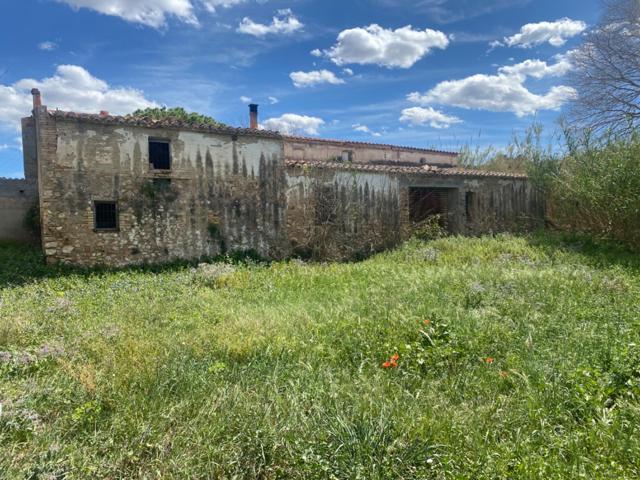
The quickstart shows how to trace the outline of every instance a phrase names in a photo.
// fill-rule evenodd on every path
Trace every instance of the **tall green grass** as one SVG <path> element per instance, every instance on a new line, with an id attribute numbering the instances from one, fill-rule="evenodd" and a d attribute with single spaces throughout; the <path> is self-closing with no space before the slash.
<path id="1" fill-rule="evenodd" d="M 34 250 L 0 247 L 0 478 L 18 478 L 364 478 L 638 478 L 640 474 L 640 259 L 629 252 L 576 238 L 503 236 L 477 239 L 448 238 L 426 243 L 416 241 L 358 264 L 277 263 L 195 268 L 187 265 L 150 270 L 92 271 L 61 270 L 43 266 Z M 381 367 L 394 354 L 399 356 L 396 369 Z"/>

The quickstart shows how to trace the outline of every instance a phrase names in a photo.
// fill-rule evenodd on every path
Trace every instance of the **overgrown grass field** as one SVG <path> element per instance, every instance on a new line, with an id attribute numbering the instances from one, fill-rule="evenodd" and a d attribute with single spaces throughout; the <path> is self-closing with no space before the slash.
<path id="1" fill-rule="evenodd" d="M 640 478 L 640 258 L 620 250 L 551 236 L 499 237 L 476 239 L 448 238 L 426 243 L 413 241 L 400 249 L 354 264 L 318 264 L 288 263 L 141 268 L 118 271 L 83 271 L 43 266 L 38 252 L 24 248 L 0 246 L 0 477 L 10 479 L 226 478 L 409 479 L 470 478 Z"/>

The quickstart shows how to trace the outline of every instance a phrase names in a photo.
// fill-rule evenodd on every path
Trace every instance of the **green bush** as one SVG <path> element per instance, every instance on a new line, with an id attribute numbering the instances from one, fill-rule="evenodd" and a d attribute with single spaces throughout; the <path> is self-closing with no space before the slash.
<path id="1" fill-rule="evenodd" d="M 636 249 L 640 249 L 640 134 L 635 134 L 625 139 L 608 136 L 595 142 L 586 136 L 577 140 L 569 138 L 567 143 L 569 148 L 568 154 L 559 161 L 557 173 L 553 177 L 549 191 L 552 201 L 552 214 L 562 227 L 575 231 L 588 233 L 600 238 L 612 239 L 624 242 Z"/>
<path id="2" fill-rule="evenodd" d="M 541 125 L 534 124 L 520 137 L 515 137 L 510 145 L 501 153 L 491 149 L 463 149 L 461 163 L 467 167 L 506 171 L 517 171 L 525 168 L 530 179 L 546 198 L 547 222 L 559 229 L 575 233 L 586 233 L 597 239 L 616 240 L 640 251 L 640 131 L 624 137 L 608 134 L 595 138 L 588 132 L 577 133 L 571 126 L 563 125 L 565 135 L 556 143 L 544 144 Z"/>
<path id="3" fill-rule="evenodd" d="M 441 215 L 432 215 L 420 222 L 416 222 L 413 226 L 413 236 L 417 239 L 426 241 L 433 240 L 445 237 L 447 233 L 446 229 L 442 226 L 443 220 Z"/>

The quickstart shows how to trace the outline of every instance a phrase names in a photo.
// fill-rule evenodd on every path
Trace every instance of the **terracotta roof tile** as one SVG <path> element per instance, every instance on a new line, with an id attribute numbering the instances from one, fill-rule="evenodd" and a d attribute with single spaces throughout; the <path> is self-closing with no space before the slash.
<path id="1" fill-rule="evenodd" d="M 345 140 L 331 139 L 310 137 L 294 136 L 283 136 L 284 140 L 288 141 L 308 143 L 326 143 L 343 145 L 364 146 L 374 148 L 388 148 L 435 154 L 445 155 L 457 157 L 460 154 L 453 152 L 442 151 L 438 150 L 414 147 L 402 146 L 389 144 L 365 142 Z"/>
<path id="2" fill-rule="evenodd" d="M 56 110 L 52 110 L 48 112 L 53 118 L 60 119 L 81 121 L 100 124 L 109 125 L 138 126 L 148 128 L 171 128 L 232 135 L 256 136 L 281 139 L 283 137 L 277 132 L 266 130 L 258 130 L 243 128 L 238 128 L 185 122 L 177 119 L 169 119 L 155 120 L 147 117 L 141 118 L 130 116 L 115 116 L 111 115 L 103 116 L 96 114 L 81 113 Z"/>
<path id="3" fill-rule="evenodd" d="M 441 168 L 434 166 L 417 166 L 413 167 L 405 166 L 363 164 L 355 163 L 345 163 L 332 161 L 322 162 L 291 159 L 286 159 L 286 167 L 307 167 L 325 169 L 371 172 L 376 173 L 386 173 L 407 174 L 437 176 L 487 177 L 518 179 L 524 179 L 528 178 L 526 174 L 477 170 L 458 168 Z"/>
<path id="4" fill-rule="evenodd" d="M 148 128 L 170 128 L 191 130 L 222 134 L 256 136 L 284 139 L 286 141 L 293 141 L 307 143 L 326 143 L 342 145 L 364 146 L 375 148 L 390 148 L 457 157 L 457 153 L 421 148 L 375 143 L 294 136 L 283 136 L 279 132 L 266 130 L 259 130 L 226 126 L 220 127 L 203 124 L 190 123 L 175 119 L 154 120 L 147 117 L 142 118 L 130 116 L 118 116 L 110 115 L 104 116 L 97 114 L 82 113 L 58 110 L 51 110 L 47 113 L 54 118 L 80 121 L 108 125 L 138 126 Z"/>

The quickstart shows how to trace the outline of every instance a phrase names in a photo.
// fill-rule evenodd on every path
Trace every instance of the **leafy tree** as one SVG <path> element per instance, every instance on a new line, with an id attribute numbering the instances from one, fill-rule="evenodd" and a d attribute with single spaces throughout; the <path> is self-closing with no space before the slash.
<path id="1" fill-rule="evenodd" d="M 180 107 L 169 108 L 165 107 L 153 108 L 139 109 L 133 112 L 131 116 L 139 118 L 146 118 L 156 120 L 162 120 L 167 119 L 180 120 L 186 123 L 204 124 L 219 127 L 227 127 L 227 125 L 214 119 L 211 117 L 194 112 L 187 112 L 184 108 Z"/>

